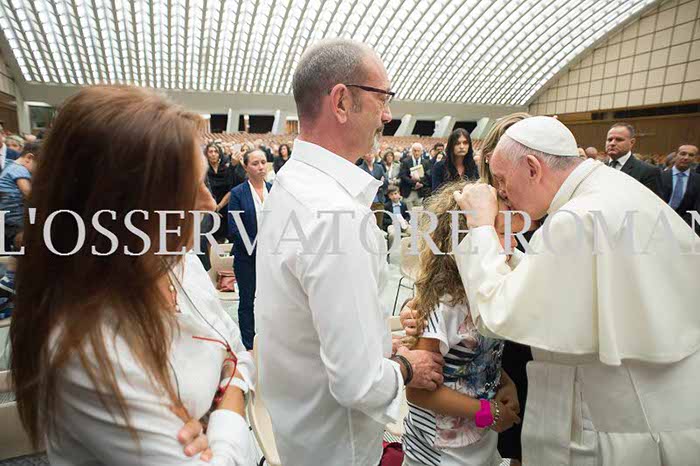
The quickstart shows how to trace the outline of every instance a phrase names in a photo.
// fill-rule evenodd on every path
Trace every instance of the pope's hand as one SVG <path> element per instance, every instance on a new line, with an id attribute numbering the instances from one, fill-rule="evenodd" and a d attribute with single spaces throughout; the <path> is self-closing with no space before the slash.
<path id="1" fill-rule="evenodd" d="M 484 226 L 493 226 L 498 213 L 498 207 L 497 196 L 495 188 L 489 185 L 481 183 L 466 185 L 462 191 L 454 191 L 454 198 L 462 211 L 472 211 L 466 215 L 468 227 L 473 228 Z"/>

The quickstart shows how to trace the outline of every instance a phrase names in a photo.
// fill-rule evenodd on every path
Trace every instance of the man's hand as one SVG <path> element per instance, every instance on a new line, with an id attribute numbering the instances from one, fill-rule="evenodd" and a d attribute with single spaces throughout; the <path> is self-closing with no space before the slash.
<path id="1" fill-rule="evenodd" d="M 400 347 L 396 353 L 407 359 L 411 365 L 413 370 L 413 377 L 408 387 L 435 391 L 443 382 L 442 368 L 444 361 L 442 355 L 431 351 L 419 350 L 410 350 L 405 347 Z"/>
<path id="2" fill-rule="evenodd" d="M 417 182 L 415 185 L 415 189 L 422 189 L 424 185 L 421 182 Z"/>
<path id="3" fill-rule="evenodd" d="M 396 354 L 398 350 L 402 345 L 402 337 L 397 335 L 392 335 L 392 354 Z"/>
<path id="4" fill-rule="evenodd" d="M 178 433 L 177 438 L 179 442 L 184 448 L 184 452 L 186 456 L 191 457 L 201 453 L 200 458 L 203 461 L 208 462 L 212 459 L 213 454 L 208 444 L 208 440 L 204 432 L 203 426 L 198 420 L 194 419 L 185 420 L 187 415 L 183 409 L 171 408 L 172 411 L 186 423 Z"/>
<path id="5" fill-rule="evenodd" d="M 410 337 L 418 337 L 422 334 L 422 330 L 424 326 L 424 322 L 419 322 L 417 311 L 413 310 L 414 304 L 414 300 L 410 300 L 405 303 L 400 313 L 400 322 L 405 331 L 406 335 Z"/>
<path id="6" fill-rule="evenodd" d="M 461 210 L 472 211 L 466 215 L 468 227 L 473 228 L 484 226 L 493 226 L 498 213 L 498 207 L 496 191 L 494 187 L 482 183 L 466 185 L 463 190 L 454 192 L 454 197 Z"/>

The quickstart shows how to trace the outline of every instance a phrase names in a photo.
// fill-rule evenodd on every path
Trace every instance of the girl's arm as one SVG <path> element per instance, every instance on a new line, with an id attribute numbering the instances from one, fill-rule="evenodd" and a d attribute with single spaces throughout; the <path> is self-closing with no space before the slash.
<path id="1" fill-rule="evenodd" d="M 436 390 L 431 392 L 429 391 L 408 387 L 406 393 L 408 401 L 420 407 L 433 412 L 437 414 L 448 415 L 473 419 L 476 413 L 480 408 L 480 401 L 442 385 Z M 435 339 L 419 338 L 418 342 L 415 349 L 420 349 L 440 353 L 439 345 L 439 341 Z"/>
<path id="2" fill-rule="evenodd" d="M 424 390 L 407 387 L 406 395 L 409 402 L 437 414 L 447 415 L 466 418 L 473 420 L 476 414 L 480 409 L 480 401 L 476 399 L 458 392 L 443 385 L 436 390 L 431 392 Z M 507 406 L 499 403 L 500 417 L 497 423 L 490 427 L 498 433 L 508 429 L 514 424 L 518 424 L 522 421 L 515 412 Z M 435 339 L 419 338 L 416 348 L 440 353 L 439 341 Z M 491 405 L 492 415 L 495 411 L 493 401 Z"/>

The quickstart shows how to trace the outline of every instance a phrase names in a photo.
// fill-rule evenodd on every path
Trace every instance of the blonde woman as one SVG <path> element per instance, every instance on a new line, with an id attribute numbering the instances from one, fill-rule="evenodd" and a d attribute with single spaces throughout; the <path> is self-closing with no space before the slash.
<path id="1" fill-rule="evenodd" d="M 505 116 L 498 120 L 487 134 L 481 144 L 480 150 L 481 154 L 478 166 L 479 166 L 480 180 L 485 183 L 496 187 L 488 165 L 489 159 L 495 149 L 498 142 L 507 129 L 514 124 L 524 119 L 531 117 L 530 114 L 523 112 L 517 112 Z"/>
<path id="2" fill-rule="evenodd" d="M 444 255 L 434 254 L 423 239 L 421 245 L 419 277 L 416 282 L 416 297 L 413 304 L 419 322 L 425 322 L 419 330 L 419 338 L 407 338 L 406 343 L 409 347 L 441 353 L 446 361 L 443 368 L 444 384 L 433 392 L 408 387 L 409 414 L 405 420 L 405 434 L 403 440 L 405 455 L 404 466 L 472 465 L 487 466 L 500 464 L 501 458 L 497 450 L 498 433 L 520 422 L 516 388 L 506 373 L 501 370 L 502 341 L 480 335 L 472 321 L 465 291 L 452 252 L 452 211 L 459 209 L 452 193 L 464 187 L 465 181 L 450 182 L 426 201 L 425 209 L 437 214 L 438 225 L 429 236 Z M 459 216 L 460 230 L 466 230 L 465 216 Z M 426 220 L 421 227 L 428 227 Z"/>

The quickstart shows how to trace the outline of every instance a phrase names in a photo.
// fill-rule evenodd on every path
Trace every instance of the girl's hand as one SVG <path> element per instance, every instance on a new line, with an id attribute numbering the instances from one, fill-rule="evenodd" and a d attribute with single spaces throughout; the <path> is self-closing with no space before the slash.
<path id="1" fill-rule="evenodd" d="M 490 428 L 495 431 L 499 433 L 509 429 L 515 424 L 520 424 L 521 420 L 519 416 L 514 413 L 512 409 L 506 406 L 499 403 L 500 413 L 500 417 L 497 423 Z M 492 412 L 495 416 L 495 409 L 494 402 L 492 402 Z"/>

